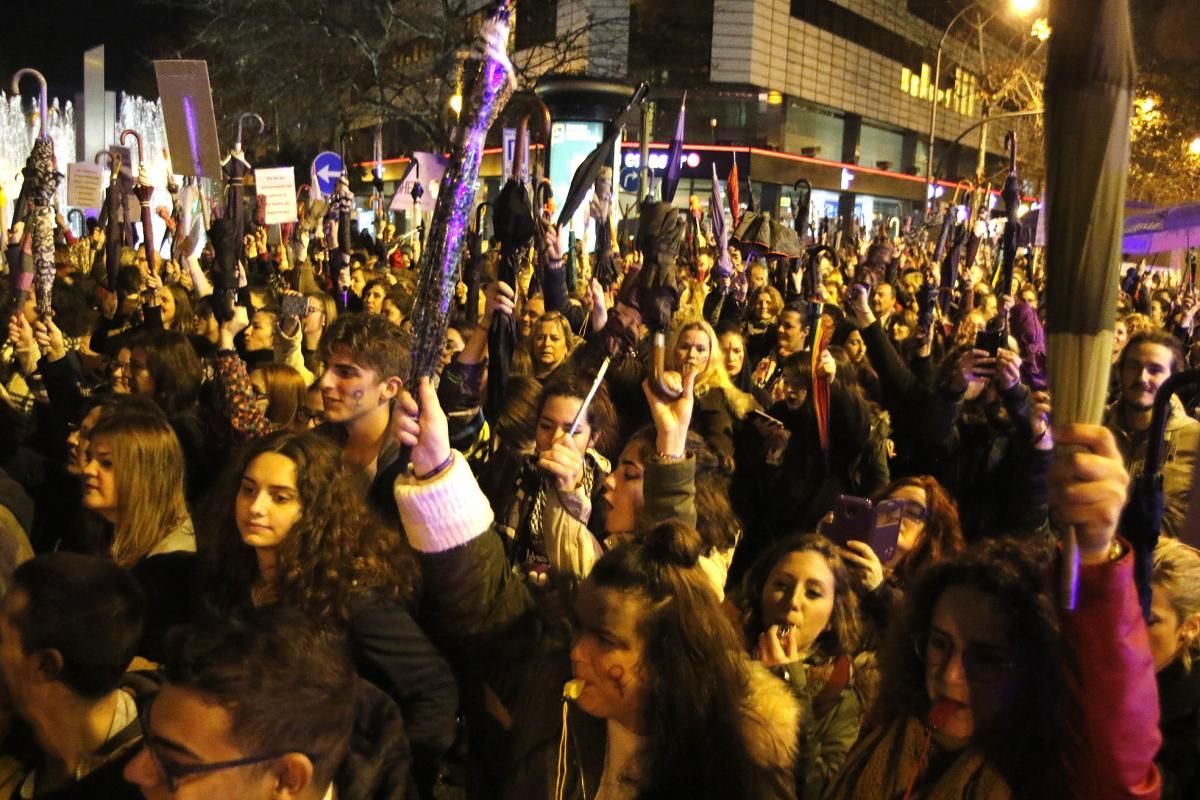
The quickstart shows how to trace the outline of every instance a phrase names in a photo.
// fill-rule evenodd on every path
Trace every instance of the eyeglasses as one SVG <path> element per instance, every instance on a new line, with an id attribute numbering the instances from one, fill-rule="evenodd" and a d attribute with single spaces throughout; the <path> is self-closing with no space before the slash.
<path id="1" fill-rule="evenodd" d="M 909 519 L 920 522 L 924 522 L 928 520 L 929 516 L 929 512 L 928 508 L 918 501 L 910 500 L 902 503 L 900 509 L 903 517 Z"/>
<path id="2" fill-rule="evenodd" d="M 967 646 L 962 652 L 963 667 L 970 681 L 981 684 L 991 684 L 996 683 L 1015 667 L 1015 661 L 996 649 L 972 644 Z M 927 666 L 936 669 L 944 666 L 954 655 L 955 645 L 949 637 L 938 631 L 931 631 L 925 638 L 915 637 L 912 642 L 918 658 Z"/>
<path id="3" fill-rule="evenodd" d="M 199 764 L 180 764 L 164 757 L 157 751 L 156 746 L 152 741 L 153 736 L 150 725 L 150 713 L 154 698 L 149 698 L 139 709 L 139 717 L 143 733 L 143 746 L 171 793 L 177 792 L 181 781 L 194 776 L 264 763 L 295 753 L 304 755 L 315 764 L 319 759 L 319 755 L 296 750 L 283 750 L 232 760 Z"/>
<path id="4" fill-rule="evenodd" d="M 305 407 L 302 407 L 297 410 L 297 419 L 302 423 L 306 424 L 310 423 L 319 424 L 324 421 L 325 417 L 324 412 L 311 410 Z"/>

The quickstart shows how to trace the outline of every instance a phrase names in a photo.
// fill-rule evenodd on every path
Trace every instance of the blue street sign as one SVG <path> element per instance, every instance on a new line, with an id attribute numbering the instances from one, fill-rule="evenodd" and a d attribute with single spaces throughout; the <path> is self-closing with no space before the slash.
<path id="1" fill-rule="evenodd" d="M 636 192 L 638 188 L 639 170 L 635 167 L 630 167 L 626 166 L 621 169 L 619 180 L 619 185 L 622 191 L 629 192 Z"/>
<path id="2" fill-rule="evenodd" d="M 317 155 L 312 162 L 312 173 L 321 194 L 326 195 L 332 194 L 344 170 L 344 165 L 342 159 L 336 152 L 326 151 Z"/>

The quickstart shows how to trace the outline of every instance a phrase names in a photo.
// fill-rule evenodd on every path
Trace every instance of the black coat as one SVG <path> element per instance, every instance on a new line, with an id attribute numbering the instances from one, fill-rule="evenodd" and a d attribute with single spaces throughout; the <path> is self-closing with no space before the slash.
<path id="1" fill-rule="evenodd" d="M 1162 800 L 1193 800 L 1200 797 L 1200 667 L 1193 665 L 1190 672 L 1185 670 L 1181 660 L 1177 659 L 1157 674 L 1160 708 L 1160 725 L 1163 741 L 1156 760 L 1163 782 Z"/>

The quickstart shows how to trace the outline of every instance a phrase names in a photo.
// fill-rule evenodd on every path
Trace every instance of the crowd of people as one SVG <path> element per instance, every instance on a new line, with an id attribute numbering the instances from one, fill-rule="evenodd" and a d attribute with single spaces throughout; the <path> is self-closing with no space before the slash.
<path id="1" fill-rule="evenodd" d="M 1196 291 L 1136 268 L 1123 281 L 1104 425 L 1051 425 L 1037 253 L 1024 253 L 1007 288 L 975 265 L 938 296 L 929 245 L 885 236 L 812 257 L 807 280 L 788 263 L 731 250 L 732 270 L 702 235 L 675 265 L 679 295 L 661 376 L 655 375 L 653 339 L 631 292 L 641 254 L 620 251 L 605 282 L 594 256 L 529 250 L 506 283 L 496 247 L 480 256 L 477 281 L 457 294 L 437 374 L 411 382 L 417 261 L 391 226 L 357 236 L 349 268 L 335 272 L 316 246 L 269 245 L 263 228 L 244 242 L 238 306 L 222 306 L 211 248 L 179 260 L 127 247 L 108 265 L 102 227 L 79 240 L 60 230 L 51 317 L 4 282 L 0 307 L 15 308 L 0 362 L 0 687 L 0 797 L 55 798 L 740 798 L 869 798 L 1200 798 L 1200 553 L 1181 542 L 1200 437 L 1196 395 L 1171 399 L 1162 472 L 1166 515 L 1152 566 L 1152 604 L 1144 618 L 1120 516 L 1145 460 L 1154 398 L 1166 378 L 1200 360 Z M 1079 544 L 1078 605 L 1062 611 L 1060 531 L 1072 526 Z M 506 375 L 491 368 L 493 330 L 511 325 L 516 344 Z"/>

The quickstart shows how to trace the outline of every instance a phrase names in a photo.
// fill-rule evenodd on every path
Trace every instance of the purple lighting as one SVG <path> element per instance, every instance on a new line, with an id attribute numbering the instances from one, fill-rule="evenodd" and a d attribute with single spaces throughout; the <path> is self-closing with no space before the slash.
<path id="1" fill-rule="evenodd" d="M 184 94 L 182 101 L 187 127 L 191 154 L 193 161 L 194 170 L 196 175 L 206 177 L 200 158 L 196 118 L 194 106 L 190 96 Z"/>

